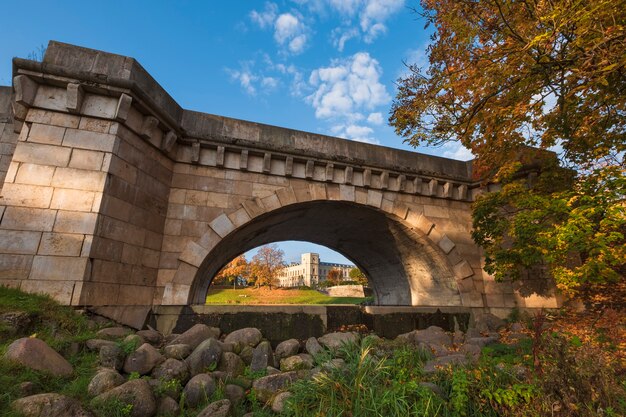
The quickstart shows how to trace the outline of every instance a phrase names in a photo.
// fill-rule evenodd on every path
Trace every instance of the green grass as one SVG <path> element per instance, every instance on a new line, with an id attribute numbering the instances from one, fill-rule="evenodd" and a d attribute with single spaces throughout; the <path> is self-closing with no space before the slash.
<path id="1" fill-rule="evenodd" d="M 362 304 L 370 298 L 346 297 L 330 297 L 315 290 L 311 289 L 277 289 L 271 290 L 264 288 L 259 289 L 255 288 L 234 289 L 218 288 L 213 288 L 207 293 L 206 304 Z"/>

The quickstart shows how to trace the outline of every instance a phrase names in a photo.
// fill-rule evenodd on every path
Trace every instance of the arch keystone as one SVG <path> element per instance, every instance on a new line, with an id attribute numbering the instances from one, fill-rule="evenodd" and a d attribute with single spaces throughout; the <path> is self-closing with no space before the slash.
<path id="1" fill-rule="evenodd" d="M 355 200 L 355 186 L 351 185 L 348 185 L 340 184 L 339 188 L 340 194 L 340 199 L 344 201 L 354 202 Z"/>
<path id="2" fill-rule="evenodd" d="M 327 200 L 327 193 L 326 186 L 327 185 L 323 184 L 314 183 L 309 185 L 310 193 L 312 201 L 313 200 Z"/>
<path id="3" fill-rule="evenodd" d="M 367 205 L 373 206 L 374 207 L 379 208 L 381 207 L 383 194 L 379 191 L 374 191 L 376 190 L 369 189 L 367 193 Z"/>
<path id="4" fill-rule="evenodd" d="M 235 227 L 226 214 L 223 213 L 215 219 L 209 224 L 212 229 L 221 237 L 223 238 L 235 229 Z"/>

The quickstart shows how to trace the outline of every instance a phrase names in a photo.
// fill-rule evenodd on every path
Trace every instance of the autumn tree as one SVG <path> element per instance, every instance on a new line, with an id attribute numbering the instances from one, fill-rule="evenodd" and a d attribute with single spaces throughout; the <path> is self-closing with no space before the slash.
<path id="1" fill-rule="evenodd" d="M 428 50 L 429 65 L 426 69 L 409 64 L 410 74 L 399 80 L 399 88 L 389 121 L 408 143 L 438 145 L 458 141 L 476 156 L 473 166 L 476 177 L 484 182 L 499 182 L 502 190 L 477 198 L 473 211 L 474 240 L 485 248 L 486 270 L 500 279 L 518 277 L 532 269 L 534 273 L 546 272 L 554 278 L 561 289 L 574 292 L 582 283 L 611 281 L 623 277 L 626 249 L 626 187 L 624 157 L 626 144 L 626 0 L 422 0 L 420 14 L 434 30 Z M 560 151 L 558 157 L 544 151 L 549 149 Z"/>
<path id="2" fill-rule="evenodd" d="M 242 254 L 227 264 L 214 278 L 213 283 L 218 284 L 231 283 L 236 286 L 237 281 L 247 281 L 249 277 L 249 265 L 244 254 Z"/>
<path id="3" fill-rule="evenodd" d="M 284 257 L 284 252 L 276 244 L 272 244 L 261 247 L 253 258 L 250 264 L 250 272 L 257 286 L 268 285 L 270 289 L 277 284 L 277 280 L 278 272 L 285 266 Z"/>
<path id="4" fill-rule="evenodd" d="M 349 272 L 349 276 L 352 281 L 359 285 L 367 286 L 368 282 L 367 278 L 362 271 L 358 268 L 354 267 Z"/>
<path id="5" fill-rule="evenodd" d="M 341 270 L 334 268 L 329 270 L 326 279 L 328 287 L 329 286 L 334 286 L 341 285 L 342 279 L 343 278 Z"/>

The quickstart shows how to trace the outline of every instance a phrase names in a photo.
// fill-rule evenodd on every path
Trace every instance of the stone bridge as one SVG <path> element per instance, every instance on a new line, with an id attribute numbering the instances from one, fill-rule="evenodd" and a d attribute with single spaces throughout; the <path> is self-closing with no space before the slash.
<path id="1" fill-rule="evenodd" d="M 327 246 L 350 258 L 369 278 L 378 305 L 471 307 L 495 310 L 516 307 L 555 307 L 557 298 L 523 294 L 512 283 L 496 283 L 482 269 L 481 249 L 471 241 L 470 203 L 483 190 L 472 178 L 472 163 L 452 160 L 182 109 L 135 59 L 51 41 L 42 62 L 14 59 L 13 88 L 3 87 L 0 96 L 0 283 L 27 291 L 49 293 L 64 304 L 79 306 L 180 305 L 203 303 L 211 278 L 234 257 L 259 245 L 282 240 L 304 240 Z"/>

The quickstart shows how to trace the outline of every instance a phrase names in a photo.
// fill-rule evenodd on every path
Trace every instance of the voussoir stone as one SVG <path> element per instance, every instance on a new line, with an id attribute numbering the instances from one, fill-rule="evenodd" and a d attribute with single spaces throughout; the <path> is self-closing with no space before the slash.
<path id="1" fill-rule="evenodd" d="M 11 406 L 17 412 L 26 417 L 91 417 L 94 415 L 81 406 L 80 402 L 72 398 L 56 393 L 45 393 L 30 396 L 19 399 L 13 402 Z"/>
<path id="2" fill-rule="evenodd" d="M 358 334 L 351 332 L 335 332 L 333 333 L 329 333 L 319 338 L 318 337 L 318 342 L 323 346 L 333 351 L 338 349 L 345 344 L 353 343 L 358 340 Z"/>
<path id="3" fill-rule="evenodd" d="M 199 413 L 196 417 L 226 417 L 230 415 L 231 409 L 231 402 L 227 399 L 223 399 L 210 404 Z"/>
<path id="4" fill-rule="evenodd" d="M 306 342 L 305 346 L 305 350 L 310 354 L 314 356 L 320 353 L 323 349 L 323 348 L 315 337 L 310 337 Z"/>
<path id="5" fill-rule="evenodd" d="M 192 376 L 216 369 L 216 368 L 219 363 L 222 353 L 222 348 L 216 339 L 210 338 L 199 344 L 194 350 L 185 360 L 185 361 L 188 366 Z"/>
<path id="6" fill-rule="evenodd" d="M 70 376 L 73 372 L 73 367 L 67 360 L 41 340 L 36 338 L 22 338 L 16 340 L 10 344 L 6 351 L 4 356 L 7 360 L 18 363 L 26 367 L 37 370 L 48 372 L 56 376 Z"/>
<path id="7" fill-rule="evenodd" d="M 206 403 L 216 390 L 216 384 L 214 379 L 209 375 L 205 373 L 197 375 L 190 379 L 183 390 L 185 397 L 185 401 L 190 407 L 194 408 L 202 403 Z"/>
<path id="8" fill-rule="evenodd" d="M 193 350 L 198 346 L 204 341 L 210 338 L 214 338 L 215 339 L 219 338 L 221 332 L 218 328 L 206 326 L 205 324 L 196 324 L 189 329 L 172 340 L 168 345 L 179 344 L 185 344 L 189 345 Z"/>
<path id="9" fill-rule="evenodd" d="M 267 368 L 267 366 L 274 366 L 274 358 L 271 345 L 269 341 L 262 341 L 254 348 L 252 358 L 250 365 L 250 370 L 253 372 L 261 371 Z"/>
<path id="10" fill-rule="evenodd" d="M 227 335 L 225 339 L 224 338 L 224 343 L 232 343 L 235 347 L 234 352 L 240 352 L 243 347 L 247 345 L 248 346 L 253 347 L 257 346 L 262 339 L 262 334 L 260 330 L 256 328 L 245 328 L 236 330 Z"/>
<path id="11" fill-rule="evenodd" d="M 131 417 L 152 417 L 156 412 L 156 401 L 149 384 L 145 379 L 138 379 L 129 381 L 94 398 L 93 402 L 107 402 L 116 399 L 125 404 L 132 405 L 131 412 Z"/>
<path id="12" fill-rule="evenodd" d="M 120 339 L 125 337 L 134 332 L 130 329 L 125 327 L 110 327 L 99 330 L 96 334 L 99 338 L 108 339 Z"/>
<path id="13" fill-rule="evenodd" d="M 163 360 L 163 356 L 149 343 L 144 343 L 126 358 L 124 365 L 124 372 L 127 373 L 137 372 L 141 375 L 145 375 L 151 372 L 155 366 Z"/>
<path id="14" fill-rule="evenodd" d="M 124 377 L 116 371 L 111 369 L 101 369 L 92 379 L 89 384 L 87 389 L 88 393 L 92 396 L 96 396 L 101 394 L 109 390 L 118 386 L 122 385 L 125 381 Z"/>
<path id="15" fill-rule="evenodd" d="M 180 359 L 184 359 L 190 355 L 193 350 L 190 345 L 184 344 L 176 344 L 174 345 L 169 345 L 164 348 L 164 355 L 169 358 Z"/>
<path id="16" fill-rule="evenodd" d="M 190 374 L 188 365 L 183 361 L 171 358 L 167 358 L 161 365 L 156 366 L 152 373 L 152 377 L 158 380 L 168 381 L 176 379 L 183 384 L 189 380 Z"/>
<path id="17" fill-rule="evenodd" d="M 245 368 L 245 364 L 241 358 L 236 354 L 232 352 L 223 352 L 220 359 L 218 370 L 225 372 L 232 378 L 240 375 L 244 373 Z"/>
<path id="18" fill-rule="evenodd" d="M 258 399 L 262 402 L 267 402 L 278 392 L 282 390 L 302 377 L 303 376 L 296 371 L 292 371 L 266 376 L 258 379 L 253 382 L 253 388 Z"/>
<path id="19" fill-rule="evenodd" d="M 276 361 L 280 362 L 281 359 L 289 357 L 297 354 L 300 348 L 300 344 L 298 340 L 294 339 L 289 339 L 278 344 L 276 348 L 275 353 Z"/>

